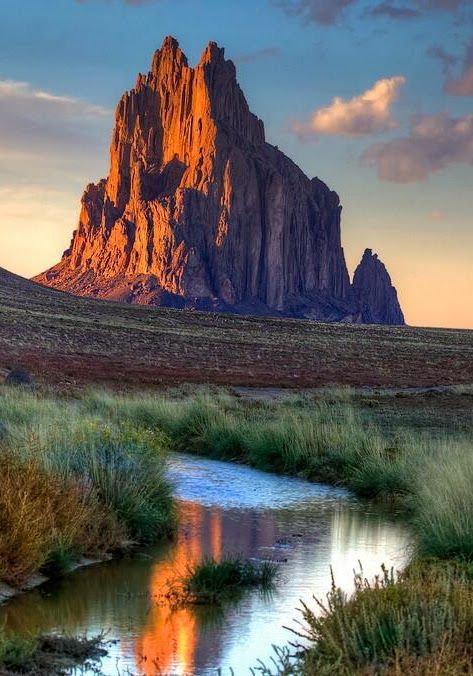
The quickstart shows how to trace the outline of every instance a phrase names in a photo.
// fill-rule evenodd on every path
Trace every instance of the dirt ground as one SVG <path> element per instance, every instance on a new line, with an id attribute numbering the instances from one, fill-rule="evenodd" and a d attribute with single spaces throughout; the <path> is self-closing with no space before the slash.
<path id="1" fill-rule="evenodd" d="M 54 385 L 67 390 L 92 385 L 105 385 L 120 389 L 141 388 L 158 388 L 181 383 L 205 383 L 256 388 L 287 388 L 298 389 L 337 385 L 379 388 L 427 387 L 473 383 L 473 331 L 319 323 L 311 321 L 218 314 L 127 305 L 76 297 L 42 287 L 0 269 L 0 376 L 17 365 L 29 369 L 41 383 Z"/>

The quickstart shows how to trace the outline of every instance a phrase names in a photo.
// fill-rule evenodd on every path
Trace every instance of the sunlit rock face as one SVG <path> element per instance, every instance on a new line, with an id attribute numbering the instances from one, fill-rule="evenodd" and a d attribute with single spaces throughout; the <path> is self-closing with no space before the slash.
<path id="1" fill-rule="evenodd" d="M 83 195 L 79 225 L 60 263 L 36 278 L 38 282 L 75 293 L 137 303 L 267 314 L 278 314 L 328 320 L 364 321 L 364 316 L 350 283 L 340 238 L 340 204 L 338 195 L 317 178 L 310 180 L 287 156 L 265 141 L 264 125 L 251 111 L 237 82 L 235 66 L 215 43 L 209 43 L 195 68 L 190 67 L 176 40 L 169 36 L 154 54 L 150 73 L 138 76 L 134 89 L 124 94 L 117 106 L 110 156 L 109 177 L 87 187 Z"/>

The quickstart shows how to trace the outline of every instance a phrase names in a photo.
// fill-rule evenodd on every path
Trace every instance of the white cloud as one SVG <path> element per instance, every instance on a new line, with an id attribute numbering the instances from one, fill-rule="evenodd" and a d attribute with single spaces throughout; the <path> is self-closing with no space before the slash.
<path id="1" fill-rule="evenodd" d="M 345 100 L 340 97 L 335 97 L 329 106 L 316 110 L 308 122 L 297 122 L 293 124 L 293 130 L 300 135 L 322 134 L 329 134 L 351 136 L 359 136 L 376 133 L 392 129 L 397 126 L 391 115 L 391 105 L 397 100 L 401 86 L 405 83 L 405 79 L 402 75 L 378 80 L 371 88 L 349 100 Z"/>
<path id="2" fill-rule="evenodd" d="M 441 112 L 441 114 L 416 116 L 412 118 L 408 136 L 395 139 L 387 143 L 374 144 L 366 150 L 361 159 L 362 163 L 376 167 L 379 177 L 384 180 L 406 183 L 426 180 L 431 173 L 440 171 L 453 164 L 473 165 L 473 115 L 455 118 Z"/>
<path id="3" fill-rule="evenodd" d="M 96 177 L 97 156 L 100 152 L 105 159 L 113 121 L 112 111 L 104 107 L 76 98 L 36 88 L 25 82 L 10 80 L 0 80 L 0 181 L 29 177 L 34 182 L 47 175 L 51 178 L 54 173 L 81 176 L 81 180 L 89 180 Z"/>
<path id="4" fill-rule="evenodd" d="M 26 82 L 9 80 L 0 80 L 0 100 L 2 103 L 2 108 L 6 105 L 17 108 L 27 105 L 33 106 L 33 109 L 29 108 L 27 112 L 31 115 L 35 113 L 46 113 L 51 111 L 54 106 L 55 111 L 70 116 L 82 116 L 101 117 L 110 115 L 111 111 L 105 107 L 94 105 L 76 98 L 53 94 L 44 90 L 36 89 Z"/>

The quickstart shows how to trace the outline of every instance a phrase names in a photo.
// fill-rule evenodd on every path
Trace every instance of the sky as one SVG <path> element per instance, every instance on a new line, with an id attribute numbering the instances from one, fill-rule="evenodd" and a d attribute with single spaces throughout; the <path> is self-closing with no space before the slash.
<path id="1" fill-rule="evenodd" d="M 122 92 L 133 87 L 138 72 L 148 72 L 152 56 L 166 35 L 175 35 L 192 65 L 210 40 L 216 41 L 236 64 L 238 79 L 253 112 L 265 121 L 266 138 L 289 156 L 310 176 L 318 176 L 340 195 L 342 206 L 342 240 L 349 269 L 352 274 L 366 246 L 376 251 L 389 270 L 409 325 L 473 328 L 473 1 L 467 0 L 57 0 L 50 2 L 41 0 L 0 1 L 0 266 L 29 277 L 58 262 L 78 221 L 81 194 L 87 184 L 107 175 L 114 110 Z"/>

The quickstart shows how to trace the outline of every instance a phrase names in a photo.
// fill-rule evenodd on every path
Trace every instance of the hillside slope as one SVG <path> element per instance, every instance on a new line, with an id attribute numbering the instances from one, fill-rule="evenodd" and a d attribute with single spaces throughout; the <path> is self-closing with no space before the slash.
<path id="1" fill-rule="evenodd" d="M 117 386 L 157 386 L 184 382 L 277 387 L 313 387 L 332 383 L 397 387 L 463 383 L 473 383 L 473 331 L 317 323 L 312 321 L 244 316 L 157 308 L 81 298 L 43 287 L 0 268 L 0 368 L 8 369 L 20 364 L 30 368 L 41 381 L 71 387 L 93 383 Z"/>

